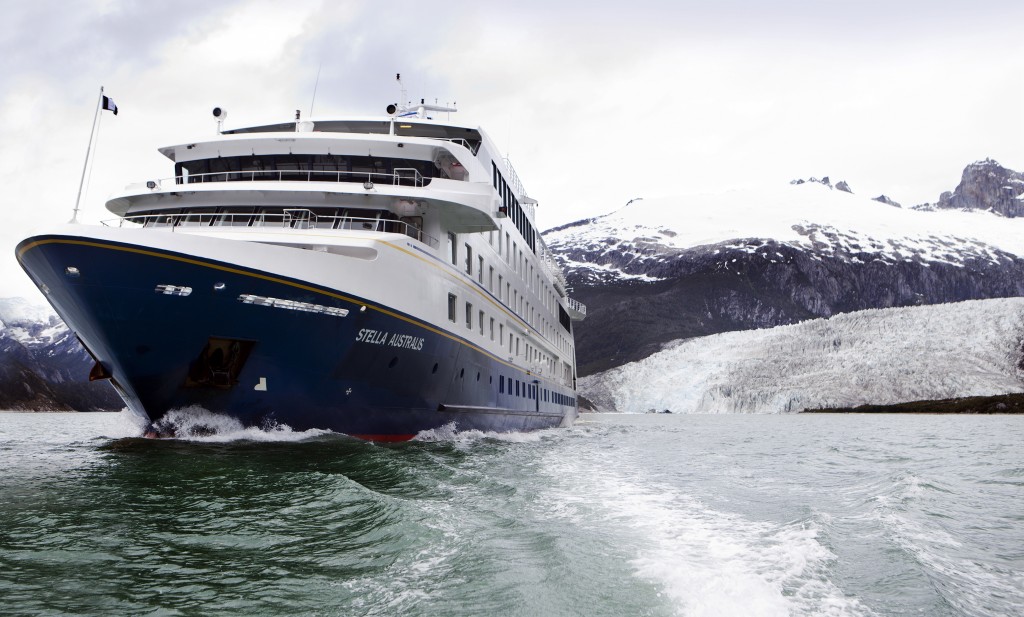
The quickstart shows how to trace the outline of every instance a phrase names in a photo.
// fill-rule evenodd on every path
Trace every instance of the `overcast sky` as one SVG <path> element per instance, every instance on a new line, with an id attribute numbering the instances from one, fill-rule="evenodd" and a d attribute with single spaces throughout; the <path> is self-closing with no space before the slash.
<path id="1" fill-rule="evenodd" d="M 104 114 L 81 218 L 91 221 L 110 218 L 103 205 L 109 195 L 129 183 L 173 175 L 172 165 L 155 148 L 214 135 L 213 106 L 229 109 L 228 127 L 291 119 L 296 108 L 320 118 L 346 114 L 373 115 L 399 98 L 393 74 L 401 72 L 410 98 L 458 102 L 457 120 L 482 125 L 511 159 L 530 194 L 539 201 L 538 222 L 542 229 L 615 210 L 631 198 L 755 188 L 813 176 L 847 180 L 856 193 L 872 196 L 884 193 L 906 205 L 935 201 L 942 191 L 954 188 L 966 163 L 989 156 L 1014 169 L 1024 170 L 1024 46 L 1021 42 L 1024 4 L 1018 0 L 954 2 L 906 0 L 744 0 L 591 2 L 394 2 L 290 0 L 286 2 L 179 0 L 168 2 L 106 0 L 1 2 L 4 17 L 0 25 L 0 197 L 4 223 L 0 235 L 0 295 L 26 294 L 27 280 L 13 258 L 14 244 L 34 230 L 71 218 L 99 87 L 118 103 L 120 115 Z"/>

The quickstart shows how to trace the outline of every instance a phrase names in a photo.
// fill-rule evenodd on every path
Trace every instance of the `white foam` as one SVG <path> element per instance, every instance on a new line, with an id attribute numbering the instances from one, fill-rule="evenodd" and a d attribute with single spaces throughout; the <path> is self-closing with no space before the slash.
<path id="1" fill-rule="evenodd" d="M 441 442 L 467 444 L 478 442 L 484 440 L 492 440 L 515 443 L 530 443 L 539 442 L 542 438 L 545 431 L 519 432 L 500 432 L 471 430 L 459 431 L 454 421 L 438 428 L 421 431 L 413 438 L 414 441 L 431 442 Z"/>
<path id="2" fill-rule="evenodd" d="M 845 617 L 873 614 L 855 598 L 848 597 L 828 578 L 836 556 L 820 541 L 821 523 L 814 521 L 797 521 L 784 524 L 752 520 L 708 507 L 701 501 L 642 477 L 620 475 L 612 461 L 605 461 L 603 466 L 577 462 L 578 470 L 561 469 L 573 479 L 573 486 L 547 500 L 550 515 L 566 516 L 584 525 L 610 526 L 619 548 L 634 557 L 629 561 L 637 577 L 656 583 L 675 606 L 678 614 L 693 617 L 740 615 L 755 617 L 810 616 Z M 599 513 L 590 510 L 597 503 Z M 631 463 L 622 467 L 636 469 Z"/>
<path id="3" fill-rule="evenodd" d="M 285 424 L 274 424 L 261 427 L 246 427 L 237 419 L 223 414 L 215 413 L 198 406 L 171 410 L 160 420 L 159 427 L 172 429 L 176 439 L 191 441 L 219 443 L 237 441 L 282 442 L 299 441 L 327 434 L 332 434 L 332 431 L 317 429 L 302 431 L 295 431 Z"/>

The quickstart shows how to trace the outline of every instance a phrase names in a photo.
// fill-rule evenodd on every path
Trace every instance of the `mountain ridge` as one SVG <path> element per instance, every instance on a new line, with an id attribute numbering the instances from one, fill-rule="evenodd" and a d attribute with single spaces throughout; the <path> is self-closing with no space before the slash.
<path id="1" fill-rule="evenodd" d="M 771 327 L 858 310 L 1024 295 L 1024 221 L 997 213 L 983 200 L 968 208 L 899 208 L 884 200 L 861 197 L 846 190 L 836 190 L 827 177 L 760 190 L 636 201 L 610 214 L 580 221 L 545 232 L 545 240 L 565 270 L 574 297 L 588 305 L 588 319 L 576 325 L 579 374 L 583 376 L 649 356 L 670 340 L 737 330 Z M 984 168 L 986 181 L 1014 175 L 989 159 L 968 166 L 963 177 L 974 178 Z"/>

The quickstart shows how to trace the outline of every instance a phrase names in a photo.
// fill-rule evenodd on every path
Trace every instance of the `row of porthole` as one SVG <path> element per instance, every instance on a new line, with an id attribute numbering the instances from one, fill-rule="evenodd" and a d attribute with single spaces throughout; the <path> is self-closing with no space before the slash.
<path id="1" fill-rule="evenodd" d="M 575 404 L 575 400 L 571 397 L 552 391 L 546 391 L 545 402 L 551 401 L 557 404 L 569 406 Z M 537 388 L 538 386 L 522 382 L 523 390 L 522 398 L 528 398 L 532 400 L 535 395 L 526 395 L 529 387 Z M 388 364 L 389 369 L 394 368 L 398 363 L 398 357 L 394 356 Z M 431 373 L 436 374 L 439 368 L 439 363 L 434 363 Z M 512 395 L 511 389 L 513 380 L 510 376 L 507 380 L 509 387 L 509 395 Z M 462 379 L 465 377 L 465 369 L 460 369 L 459 378 Z M 479 381 L 482 374 L 478 371 L 476 375 L 476 380 Z M 489 384 L 493 384 L 493 376 L 489 376 Z M 502 382 L 502 386 L 504 386 L 505 380 L 503 377 Z M 503 387 L 501 393 L 505 393 Z"/>

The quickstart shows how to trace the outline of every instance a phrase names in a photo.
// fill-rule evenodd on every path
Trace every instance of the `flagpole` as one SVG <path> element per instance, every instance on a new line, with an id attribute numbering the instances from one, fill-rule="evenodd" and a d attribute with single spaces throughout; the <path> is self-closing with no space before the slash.
<path id="1" fill-rule="evenodd" d="M 68 222 L 72 224 L 77 223 L 77 215 L 79 211 L 80 202 L 85 179 L 90 157 L 92 143 L 101 109 L 103 99 L 104 87 L 101 86 L 91 131 L 90 133 L 84 165 L 79 187 L 72 219 Z"/>

